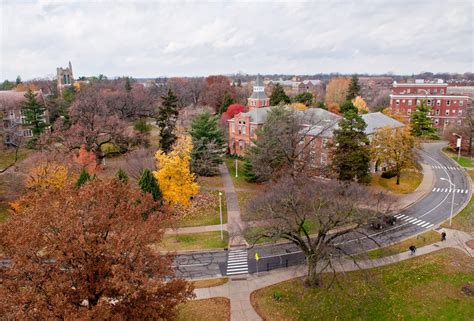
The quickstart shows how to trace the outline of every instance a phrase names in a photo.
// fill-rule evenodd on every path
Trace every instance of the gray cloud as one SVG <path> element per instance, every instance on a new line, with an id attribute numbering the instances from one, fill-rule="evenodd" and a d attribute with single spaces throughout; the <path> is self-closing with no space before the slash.
<path id="1" fill-rule="evenodd" d="M 203 75 L 233 72 L 307 74 L 323 72 L 358 72 L 381 73 L 389 71 L 408 74 L 424 71 L 438 71 L 459 72 L 473 71 L 473 5 L 471 1 L 423 1 L 347 1 L 275 2 L 263 1 L 243 2 L 239 1 L 223 2 L 188 1 L 184 2 L 138 1 L 45 1 L 5 1 L 1 3 L 1 53 L 0 79 L 13 79 L 19 74 L 25 79 L 53 75 L 57 66 L 64 66 L 71 60 L 77 76 L 104 74 L 111 76 L 130 75 L 136 77 Z"/>

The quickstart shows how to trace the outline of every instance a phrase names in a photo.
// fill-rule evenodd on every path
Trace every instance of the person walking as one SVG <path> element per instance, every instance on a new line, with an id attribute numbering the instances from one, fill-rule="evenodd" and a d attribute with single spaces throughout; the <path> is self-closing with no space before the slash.
<path id="1" fill-rule="evenodd" d="M 443 231 L 441 234 L 441 241 L 446 241 L 446 232 Z"/>
<path id="2" fill-rule="evenodd" d="M 411 250 L 411 255 L 414 255 L 416 251 L 416 247 L 413 245 L 412 244 L 409 248 L 410 252 Z"/>

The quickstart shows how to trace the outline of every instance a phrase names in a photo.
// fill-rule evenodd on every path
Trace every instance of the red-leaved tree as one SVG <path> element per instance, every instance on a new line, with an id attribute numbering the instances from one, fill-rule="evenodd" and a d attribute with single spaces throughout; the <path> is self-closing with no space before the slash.
<path id="1" fill-rule="evenodd" d="M 87 183 L 78 189 L 71 185 L 59 190 L 46 190 L 41 193 L 32 193 L 20 200 L 16 213 L 6 222 L 0 225 L 0 247 L 10 263 L 0 269 L 0 310 L 3 318 L 23 320 L 124 320 L 168 320 L 174 317 L 177 305 L 192 297 L 192 287 L 184 280 L 175 278 L 171 265 L 173 256 L 155 253 L 149 245 L 160 241 L 163 233 L 163 224 L 169 214 L 155 202 L 149 193 L 142 194 L 139 190 L 117 179 L 106 181 L 95 180 Z"/>
<path id="2" fill-rule="evenodd" d="M 226 126 L 228 120 L 233 118 L 236 115 L 242 112 L 246 112 L 246 107 L 240 104 L 231 104 L 226 111 L 222 114 L 220 122 L 221 124 L 221 126 Z"/>

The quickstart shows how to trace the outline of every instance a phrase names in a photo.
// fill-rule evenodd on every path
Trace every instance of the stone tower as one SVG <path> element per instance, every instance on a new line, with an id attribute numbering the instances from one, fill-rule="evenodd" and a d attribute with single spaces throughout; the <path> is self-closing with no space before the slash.
<path id="1" fill-rule="evenodd" d="M 64 87 L 69 87 L 73 85 L 74 81 L 72 66 L 70 60 L 67 68 L 58 67 L 57 70 L 57 81 L 58 91 L 61 96 Z"/>
<path id="2" fill-rule="evenodd" d="M 268 97 L 266 95 L 264 91 L 264 86 L 263 81 L 261 78 L 260 74 L 258 74 L 257 77 L 255 84 L 253 87 L 253 91 L 252 95 L 248 98 L 248 104 L 249 110 L 256 108 L 269 107 L 270 105 L 270 101 Z"/>

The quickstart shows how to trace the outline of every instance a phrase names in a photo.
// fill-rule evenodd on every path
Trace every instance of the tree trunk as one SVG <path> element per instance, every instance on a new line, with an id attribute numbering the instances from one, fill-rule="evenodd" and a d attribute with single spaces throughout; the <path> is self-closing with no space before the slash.
<path id="1" fill-rule="evenodd" d="M 307 257 L 307 263 L 308 271 L 307 276 L 305 281 L 307 286 L 315 288 L 316 287 L 320 287 L 322 284 L 321 276 L 319 272 L 317 270 L 317 265 L 318 261 L 317 258 L 313 257 Z"/>
<path id="2" fill-rule="evenodd" d="M 397 179 L 396 184 L 399 185 L 400 185 L 400 177 L 401 175 L 399 171 L 397 174 Z"/>

